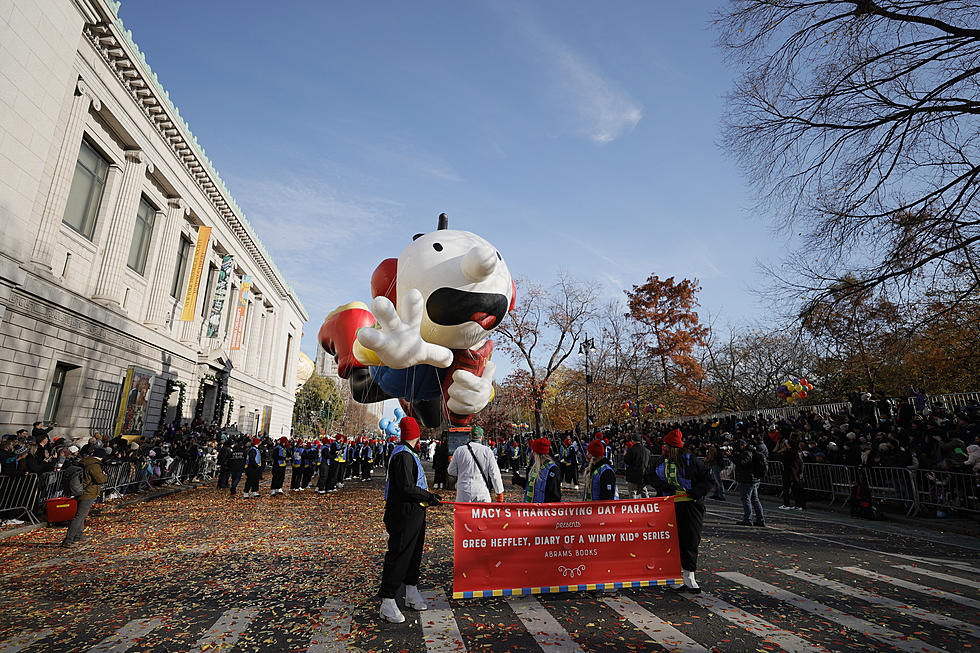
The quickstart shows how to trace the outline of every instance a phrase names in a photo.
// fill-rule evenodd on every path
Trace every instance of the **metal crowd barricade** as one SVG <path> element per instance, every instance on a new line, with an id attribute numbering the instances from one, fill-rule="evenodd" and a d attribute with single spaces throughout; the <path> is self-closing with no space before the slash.
<path id="1" fill-rule="evenodd" d="M 929 506 L 939 512 L 960 511 L 980 513 L 980 476 L 973 473 L 951 472 L 940 470 L 921 470 L 916 470 L 913 479 L 913 486 L 918 506 Z"/>
<path id="2" fill-rule="evenodd" d="M 768 461 L 767 466 L 767 472 L 761 483 L 760 487 L 770 488 L 774 488 L 777 492 L 781 491 L 783 482 L 783 463 L 779 461 Z"/>
<path id="3" fill-rule="evenodd" d="M 0 476 L 0 514 L 13 513 L 14 518 L 23 514 L 33 525 L 39 523 L 33 512 L 39 495 L 38 486 L 38 478 L 36 474 L 27 474 L 22 476 Z"/>
<path id="4" fill-rule="evenodd" d="M 872 497 L 907 507 L 906 515 L 911 516 L 919 511 L 919 501 L 911 471 L 906 468 L 880 467 L 864 467 L 855 469 L 855 476 L 860 473 L 865 473 L 870 488 Z"/>
<path id="5" fill-rule="evenodd" d="M 809 496 L 818 495 L 823 499 L 827 499 L 833 505 L 835 496 L 835 487 L 832 468 L 837 466 L 818 463 L 803 463 L 802 482 Z"/>

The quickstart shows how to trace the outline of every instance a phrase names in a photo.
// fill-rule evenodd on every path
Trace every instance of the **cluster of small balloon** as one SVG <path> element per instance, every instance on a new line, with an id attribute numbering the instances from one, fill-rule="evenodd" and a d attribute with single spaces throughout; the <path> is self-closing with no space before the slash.
<path id="1" fill-rule="evenodd" d="M 510 426 L 515 429 L 527 429 L 529 428 L 529 424 L 527 423 L 511 423 Z"/>
<path id="2" fill-rule="evenodd" d="M 387 418 L 382 418 L 379 422 L 379 426 L 380 430 L 390 437 L 396 438 L 400 437 L 401 433 L 399 423 L 404 416 L 405 418 L 405 411 L 400 407 L 396 407 L 394 411 L 395 420 L 390 420 Z"/>
<path id="3" fill-rule="evenodd" d="M 664 412 L 665 408 L 664 404 L 648 404 L 646 407 L 646 412 L 653 414 L 660 414 Z"/>
<path id="4" fill-rule="evenodd" d="M 788 380 L 777 387 L 777 395 L 782 399 L 786 400 L 788 404 L 792 404 L 799 399 L 804 399 L 808 396 L 808 392 L 813 391 L 813 386 L 804 378 L 795 378 L 797 379 Z"/>
<path id="5" fill-rule="evenodd" d="M 636 415 L 638 410 L 638 405 L 635 405 L 633 401 L 624 401 L 622 406 L 624 416 L 628 417 Z"/>

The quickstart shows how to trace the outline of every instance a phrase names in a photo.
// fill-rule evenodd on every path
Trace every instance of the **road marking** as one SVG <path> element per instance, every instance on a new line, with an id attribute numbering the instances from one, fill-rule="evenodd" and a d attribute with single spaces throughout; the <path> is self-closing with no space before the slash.
<path id="1" fill-rule="evenodd" d="M 418 614 L 422 625 L 424 641 L 427 653 L 466 652 L 466 647 L 453 613 L 446 596 L 445 592 L 439 589 L 422 591 L 422 595 L 428 606 L 428 610 Z"/>
<path id="2" fill-rule="evenodd" d="M 966 632 L 980 639 L 980 627 L 945 615 L 933 613 L 890 598 L 884 597 L 829 579 L 795 569 L 780 569 L 781 573 L 825 587 L 837 592 L 863 600 L 873 604 L 883 606 L 924 621 L 928 621 L 945 627 Z"/>
<path id="3" fill-rule="evenodd" d="M 320 612 L 313 640 L 306 653 L 346 653 L 352 622 L 352 612 L 345 604 L 339 601 L 328 601 Z"/>
<path id="4" fill-rule="evenodd" d="M 861 526 L 857 524 L 852 524 L 830 520 L 814 519 L 803 516 L 789 515 L 783 515 L 784 511 L 774 511 L 770 510 L 769 513 L 781 517 L 792 517 L 798 519 L 803 519 L 809 523 L 829 523 L 863 530 L 883 536 L 898 535 L 936 544 L 955 547 L 975 552 L 980 552 L 980 548 L 973 547 L 953 542 L 946 542 L 909 534 L 885 532 Z M 911 556 L 895 553 L 891 553 L 878 550 L 811 534 L 780 528 L 767 522 L 768 529 L 804 537 L 820 540 L 838 545 L 888 556 L 915 560 Z M 712 510 L 706 510 L 707 514 L 728 518 L 741 518 L 738 513 L 732 513 L 716 512 Z"/>
<path id="5" fill-rule="evenodd" d="M 53 633 L 55 629 L 43 629 L 38 631 L 22 633 L 14 637 L 0 643 L 0 653 L 16 653 Z"/>
<path id="6" fill-rule="evenodd" d="M 562 653 L 585 652 L 582 648 L 573 640 L 567 632 L 547 610 L 532 596 L 508 598 L 508 604 L 522 622 L 529 634 L 531 634 L 544 653 Z"/>
<path id="7" fill-rule="evenodd" d="M 150 632 L 162 624 L 163 619 L 157 618 L 131 620 L 114 633 L 90 649 L 88 653 L 123 653 L 136 644 L 138 640 L 144 637 Z"/>
<path id="8" fill-rule="evenodd" d="M 933 647 L 921 641 L 847 614 L 830 607 L 792 593 L 765 582 L 754 579 L 738 572 L 717 572 L 719 576 L 755 590 L 773 598 L 789 603 L 802 610 L 832 621 L 901 650 L 919 653 L 943 653 L 943 649 Z"/>
<path id="9" fill-rule="evenodd" d="M 980 582 L 973 581 L 959 577 L 946 574 L 918 567 L 907 565 L 893 565 L 893 567 L 917 574 L 924 575 L 949 582 L 960 584 L 970 587 L 980 589 Z"/>
<path id="10" fill-rule="evenodd" d="M 929 595 L 938 598 L 947 600 L 978 609 L 980 609 L 980 601 L 934 588 L 918 584 L 902 579 L 900 579 L 857 567 L 838 567 L 843 571 L 862 576 L 881 582 Z"/>
<path id="11" fill-rule="evenodd" d="M 957 571 L 963 571 L 971 573 L 980 573 L 980 568 L 974 567 L 962 561 L 950 559 L 908 556 L 902 556 L 914 562 L 923 563 L 938 566 L 950 567 Z"/>
<path id="12" fill-rule="evenodd" d="M 672 653 L 707 653 L 707 649 L 696 642 L 667 622 L 650 612 L 628 597 L 622 596 L 603 598 L 603 602 L 642 631 L 655 642 Z"/>
<path id="13" fill-rule="evenodd" d="M 210 653 L 232 648 L 258 612 L 258 608 L 250 607 L 246 608 L 235 608 L 225 611 L 211 627 L 200 638 L 190 653 L 202 653 L 206 651 Z"/>
<path id="14" fill-rule="evenodd" d="M 694 595 L 685 593 L 680 594 L 708 610 L 724 618 L 732 623 L 761 638 L 766 642 L 779 647 L 788 653 L 813 653 L 818 652 L 827 653 L 827 650 L 818 644 L 812 643 L 788 631 L 779 628 L 773 624 L 747 612 L 709 594 L 703 593 Z"/>

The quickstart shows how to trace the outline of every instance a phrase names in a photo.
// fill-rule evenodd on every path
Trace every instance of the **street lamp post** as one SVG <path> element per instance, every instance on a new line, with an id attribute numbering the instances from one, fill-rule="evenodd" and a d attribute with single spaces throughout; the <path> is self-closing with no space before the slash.
<path id="1" fill-rule="evenodd" d="M 595 351 L 594 338 L 589 338 L 587 332 L 580 345 L 578 355 L 584 356 L 585 364 L 585 404 L 586 408 L 585 421 L 585 432 L 587 437 L 591 435 L 590 420 L 590 411 L 589 386 L 592 381 L 589 371 L 589 353 Z"/>

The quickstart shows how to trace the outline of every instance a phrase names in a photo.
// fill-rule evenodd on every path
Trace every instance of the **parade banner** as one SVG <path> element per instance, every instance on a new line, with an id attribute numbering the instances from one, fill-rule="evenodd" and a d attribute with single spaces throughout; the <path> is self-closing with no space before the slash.
<path id="1" fill-rule="evenodd" d="M 242 280 L 242 283 L 239 291 L 233 326 L 233 330 L 229 347 L 229 350 L 240 350 L 244 336 L 245 322 L 248 303 L 247 299 L 251 283 L 251 276 L 245 275 Z"/>
<path id="2" fill-rule="evenodd" d="M 207 253 L 208 245 L 212 227 L 202 226 L 198 230 L 198 235 L 190 274 L 181 317 L 181 321 L 193 321 L 195 317 L 195 311 L 202 273 Z"/>
<path id="3" fill-rule="evenodd" d="M 114 436 L 120 436 L 140 437 L 143 433 L 148 407 L 149 398 L 155 376 L 153 372 L 130 366 L 127 370 L 120 399 L 120 404 L 114 429 Z"/>
<path id="4" fill-rule="evenodd" d="M 263 436 L 267 436 L 270 434 L 271 418 L 272 407 L 268 405 L 263 407 L 261 420 L 260 435 Z"/>
<path id="5" fill-rule="evenodd" d="M 520 503 L 456 503 L 454 517 L 454 566 L 453 599 L 472 598 L 682 584 L 673 497 L 647 499 L 546 504 Z"/>
<path id="6" fill-rule="evenodd" d="M 233 267 L 233 255 L 225 255 L 222 259 L 220 270 L 216 284 L 212 306 L 207 325 L 207 330 L 206 334 L 208 338 L 214 338 L 218 336 L 221 318 L 228 289 L 228 283 Z"/>

